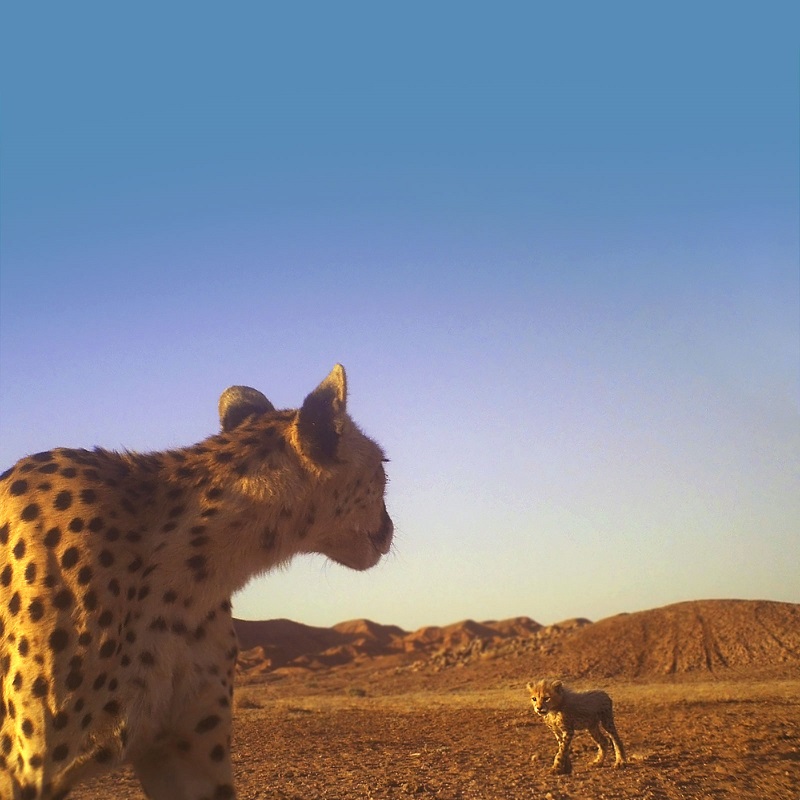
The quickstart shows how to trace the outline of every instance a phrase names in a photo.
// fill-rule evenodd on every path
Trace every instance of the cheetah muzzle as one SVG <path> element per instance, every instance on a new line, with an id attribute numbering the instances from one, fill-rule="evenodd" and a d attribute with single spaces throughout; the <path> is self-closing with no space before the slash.
<path id="1" fill-rule="evenodd" d="M 220 433 L 188 448 L 146 454 L 61 448 L 24 458 L 0 477 L 0 797 L 4 800 L 56 800 L 86 777 L 130 761 L 148 797 L 158 800 L 234 799 L 230 752 L 231 706 L 237 646 L 231 618 L 231 595 L 254 577 L 305 553 L 319 553 L 357 571 L 373 567 L 391 548 L 394 527 L 384 502 L 386 483 L 383 450 L 357 427 L 346 411 L 346 376 L 339 364 L 296 410 L 277 410 L 257 389 L 233 386 L 219 398 Z"/>

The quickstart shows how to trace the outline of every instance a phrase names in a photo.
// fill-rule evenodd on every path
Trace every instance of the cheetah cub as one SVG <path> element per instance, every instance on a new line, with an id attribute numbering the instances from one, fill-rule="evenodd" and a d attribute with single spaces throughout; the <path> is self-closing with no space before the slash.
<path id="1" fill-rule="evenodd" d="M 384 504 L 385 479 L 383 450 L 359 430 L 346 411 L 346 376 L 338 364 L 297 410 L 276 410 L 263 394 L 249 387 L 230 387 L 219 400 L 221 432 L 191 447 L 147 454 L 60 448 L 26 457 L 0 476 L 0 800 L 61 800 L 83 779 L 129 762 L 150 800 L 231 800 L 234 796 L 230 751 L 233 684 L 237 647 L 229 598 L 254 576 L 286 563 L 297 553 L 319 553 L 355 570 L 369 569 L 390 550 L 394 527 Z"/>
<path id="2" fill-rule="evenodd" d="M 570 747 L 575 730 L 587 730 L 598 745 L 598 754 L 591 766 L 600 766 L 604 761 L 608 747 L 606 738 L 600 729 L 601 725 L 611 738 L 615 753 L 615 767 L 619 768 L 625 765 L 625 751 L 614 721 L 611 697 L 603 691 L 597 690 L 582 693 L 573 691 L 564 686 L 562 681 L 544 679 L 533 685 L 528 682 L 527 686 L 535 712 L 542 717 L 557 739 L 558 747 L 551 771 L 558 774 L 571 774 Z"/>

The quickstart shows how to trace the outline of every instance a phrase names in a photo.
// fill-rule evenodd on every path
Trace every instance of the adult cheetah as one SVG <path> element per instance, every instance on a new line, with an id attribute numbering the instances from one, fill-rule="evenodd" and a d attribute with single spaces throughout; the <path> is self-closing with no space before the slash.
<path id="1" fill-rule="evenodd" d="M 604 762 L 608 746 L 606 738 L 600 729 L 601 724 L 611 738 L 615 753 L 615 768 L 623 767 L 625 763 L 625 750 L 615 725 L 612 701 L 606 692 L 599 690 L 576 692 L 565 687 L 561 681 L 544 679 L 527 686 L 535 712 L 542 717 L 557 739 L 558 747 L 551 771 L 558 774 L 569 774 L 572 770 L 570 747 L 575 730 L 587 730 L 598 745 L 598 753 L 592 765 L 599 766 Z"/>
<path id="2" fill-rule="evenodd" d="M 72 786 L 89 776 L 130 761 L 147 795 L 155 800 L 223 800 L 234 797 L 230 752 L 231 705 L 237 644 L 231 617 L 231 595 L 252 577 L 303 553 L 319 553 L 356 570 L 370 569 L 390 548 L 394 528 L 384 503 L 385 478 L 383 450 L 359 430 L 346 411 L 346 377 L 339 364 L 296 410 L 276 410 L 261 393 L 248 387 L 230 387 L 220 398 L 221 432 L 189 448 L 146 454 L 60 448 L 24 458 L 0 477 L 0 794 L 2 800 L 64 799 Z"/>

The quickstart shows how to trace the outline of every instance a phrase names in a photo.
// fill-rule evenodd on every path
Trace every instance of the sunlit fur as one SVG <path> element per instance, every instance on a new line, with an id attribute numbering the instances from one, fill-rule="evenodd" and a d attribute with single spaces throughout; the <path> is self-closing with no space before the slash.
<path id="1" fill-rule="evenodd" d="M 298 409 L 279 411 L 259 392 L 248 387 L 231 387 L 220 400 L 221 432 L 187 448 L 148 454 L 56 449 L 24 458 L 0 478 L 0 799 L 11 800 L 59 798 L 83 778 L 130 761 L 148 796 L 154 800 L 233 799 L 230 744 L 231 702 L 237 647 L 231 616 L 231 595 L 255 575 L 285 563 L 298 553 L 320 553 L 358 571 L 374 566 L 391 547 L 393 527 L 384 503 L 384 453 L 347 415 L 345 371 L 338 365 Z"/>

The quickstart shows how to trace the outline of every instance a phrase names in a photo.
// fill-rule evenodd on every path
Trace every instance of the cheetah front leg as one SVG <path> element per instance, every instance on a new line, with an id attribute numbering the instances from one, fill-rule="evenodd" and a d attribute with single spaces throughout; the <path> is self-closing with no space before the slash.
<path id="1" fill-rule="evenodd" d="M 187 712 L 186 727 L 156 739 L 149 748 L 133 759 L 133 767 L 149 800 L 235 800 L 230 753 L 231 714 L 228 708 L 219 708 L 217 713 L 208 713 L 209 709 L 198 705 L 196 714 L 193 710 Z"/>
<path id="2" fill-rule="evenodd" d="M 558 748 L 551 771 L 556 774 L 570 774 L 572 770 L 572 765 L 570 755 L 570 748 L 573 735 L 573 731 L 565 728 L 555 732 L 558 743 Z"/>

